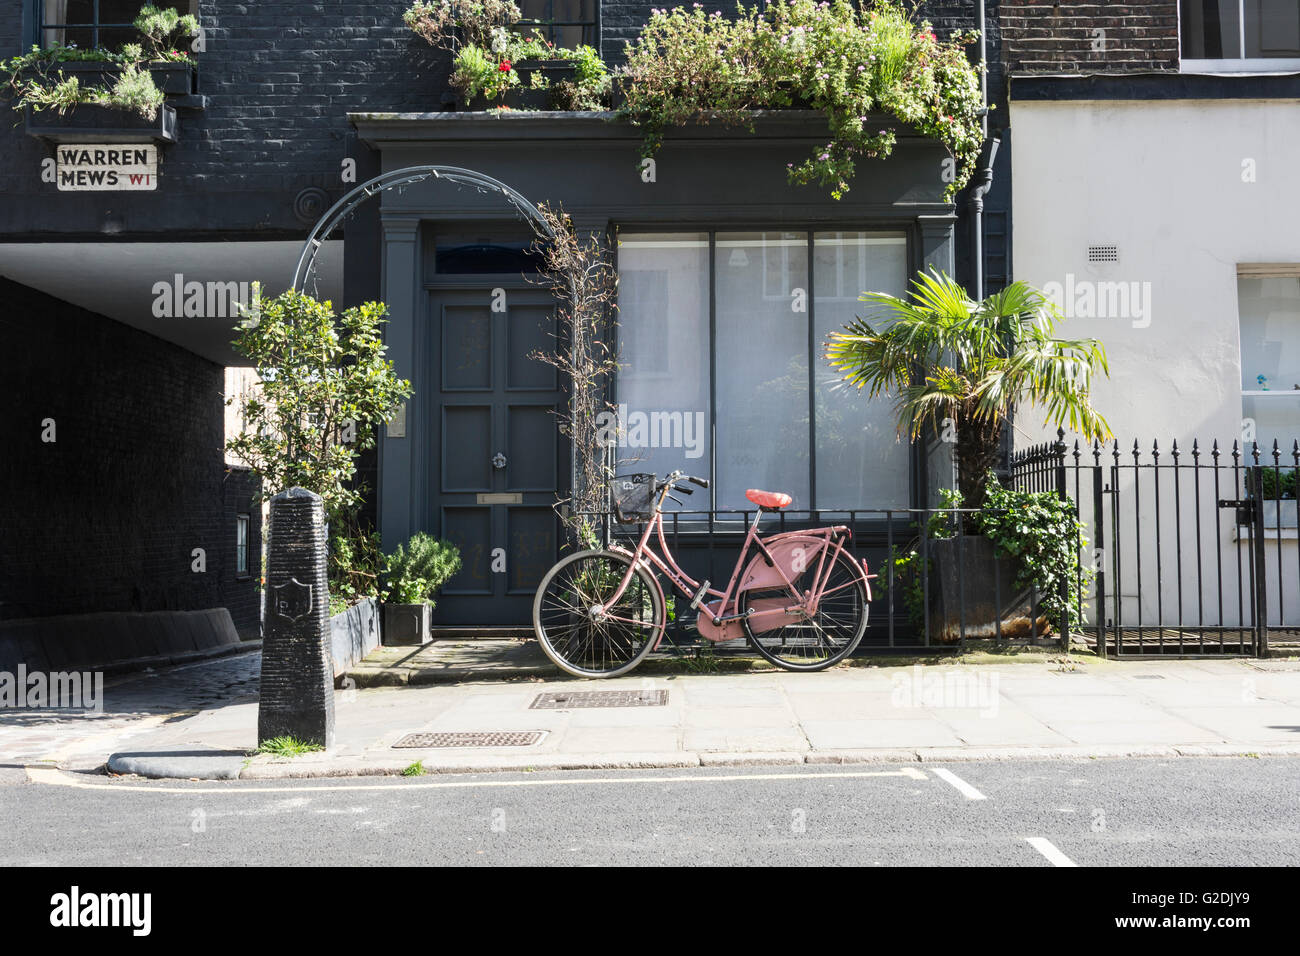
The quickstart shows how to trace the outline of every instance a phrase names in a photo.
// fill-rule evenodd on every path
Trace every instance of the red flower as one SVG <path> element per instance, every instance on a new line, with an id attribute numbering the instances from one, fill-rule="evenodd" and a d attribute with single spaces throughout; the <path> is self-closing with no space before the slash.
<path id="1" fill-rule="evenodd" d="M 511 61 L 507 60 L 501 61 L 498 68 L 500 72 L 509 72 L 512 68 Z"/>

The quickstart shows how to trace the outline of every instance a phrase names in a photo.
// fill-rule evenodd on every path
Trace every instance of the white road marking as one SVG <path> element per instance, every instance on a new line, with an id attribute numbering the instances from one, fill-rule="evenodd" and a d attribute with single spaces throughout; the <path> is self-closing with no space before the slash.
<path id="1" fill-rule="evenodd" d="M 970 800 L 984 800 L 988 798 L 974 787 L 961 779 L 949 770 L 942 768 L 935 768 L 931 771 L 938 777 L 951 785 Z"/>
<path id="2" fill-rule="evenodd" d="M 353 784 L 314 786 L 196 787 L 164 787 L 82 782 L 54 768 L 26 767 L 27 776 L 32 783 L 88 789 L 159 793 L 305 793 L 339 791 L 415 789 L 440 789 L 486 787 L 512 787 L 638 783 L 716 782 L 723 781 L 895 777 L 914 779 L 928 779 L 922 771 L 908 767 L 895 771 L 831 772 L 809 772 L 688 776 L 635 777 L 471 781 L 450 781 L 425 783 L 409 782 L 389 784 Z"/>
<path id="3" fill-rule="evenodd" d="M 1060 850 L 1048 840 L 1042 837 L 1026 837 L 1025 840 L 1055 866 L 1060 867 L 1078 867 L 1076 863 L 1071 860 Z"/>

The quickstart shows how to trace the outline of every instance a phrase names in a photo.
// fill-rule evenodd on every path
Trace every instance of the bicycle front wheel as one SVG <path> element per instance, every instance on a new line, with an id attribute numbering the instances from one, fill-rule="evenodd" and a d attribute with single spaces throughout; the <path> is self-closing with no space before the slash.
<path id="1" fill-rule="evenodd" d="M 534 604 L 534 629 L 543 650 L 558 667 L 574 676 L 598 678 L 619 676 L 631 670 L 649 654 L 662 631 L 665 618 L 663 595 L 648 568 L 637 565 L 624 593 L 608 608 L 632 561 L 630 557 L 612 551 L 586 551 L 569 556 L 555 565 L 539 585 Z M 604 609 L 597 614 L 592 611 L 598 606 Z"/>
<path id="2" fill-rule="evenodd" d="M 864 635 L 868 619 L 868 604 L 865 586 L 850 554 L 841 550 L 830 569 L 820 602 L 815 612 L 810 614 L 803 610 L 782 616 L 788 623 L 760 630 L 747 617 L 744 622 L 751 645 L 764 657 L 786 670 L 816 671 L 831 667 L 852 653 Z M 754 610 L 793 606 L 801 602 L 799 596 L 812 587 L 817 561 L 793 581 L 795 592 L 785 586 L 742 593 L 738 598 L 738 607 Z"/>

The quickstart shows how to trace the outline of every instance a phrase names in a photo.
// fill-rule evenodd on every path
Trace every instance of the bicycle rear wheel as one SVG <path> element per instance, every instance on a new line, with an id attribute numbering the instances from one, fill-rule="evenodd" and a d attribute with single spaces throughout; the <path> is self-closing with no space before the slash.
<path id="1" fill-rule="evenodd" d="M 665 618 L 663 595 L 647 567 L 638 566 L 619 600 L 599 615 L 592 615 L 592 607 L 605 605 L 612 599 L 632 561 L 630 557 L 611 551 L 585 551 L 570 556 L 557 563 L 540 583 L 534 603 L 534 628 L 542 649 L 557 666 L 578 677 L 615 677 L 630 671 L 649 654 L 662 631 Z"/>
<path id="2" fill-rule="evenodd" d="M 868 606 L 866 590 L 860 571 L 848 551 L 840 551 L 830 570 L 822 597 L 816 612 L 810 616 L 805 612 L 789 615 L 789 623 L 757 632 L 748 617 L 744 622 L 749 641 L 763 657 L 785 669 L 799 671 L 817 671 L 831 667 L 852 653 L 864 635 L 868 618 Z M 793 605 L 798 602 L 791 588 L 782 587 L 749 591 L 738 595 L 738 607 L 752 609 Z M 811 589 L 819 561 L 813 564 L 792 582 L 799 595 Z"/>

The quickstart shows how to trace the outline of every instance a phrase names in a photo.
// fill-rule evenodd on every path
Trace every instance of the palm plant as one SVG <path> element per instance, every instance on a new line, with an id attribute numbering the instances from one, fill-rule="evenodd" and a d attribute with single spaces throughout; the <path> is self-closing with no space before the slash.
<path id="1" fill-rule="evenodd" d="M 1065 340 L 1052 337 L 1060 312 L 1039 290 L 1019 281 L 980 301 L 974 301 L 958 283 L 940 272 L 919 273 L 908 299 L 870 291 L 859 298 L 873 307 L 873 315 L 855 320 L 827 340 L 825 357 L 847 382 L 875 398 L 883 393 L 895 396 L 899 432 L 914 440 L 928 427 L 937 435 L 954 437 L 959 486 L 966 504 L 977 507 L 983 504 L 985 475 L 998 461 L 1001 431 L 1018 405 L 1027 403 L 1044 409 L 1048 423 L 1066 426 L 1090 440 L 1110 438 L 1110 426 L 1090 402 L 1089 389 L 1095 373 L 1109 374 L 1104 346 L 1096 339 Z"/>

